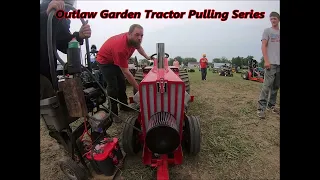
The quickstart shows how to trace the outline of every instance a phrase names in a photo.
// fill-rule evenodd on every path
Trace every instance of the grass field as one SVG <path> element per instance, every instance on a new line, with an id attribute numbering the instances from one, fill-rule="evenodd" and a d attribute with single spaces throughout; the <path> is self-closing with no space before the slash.
<path id="1" fill-rule="evenodd" d="M 170 176 L 172 180 L 185 179 L 183 180 L 214 179 L 220 180 L 229 179 L 250 179 L 254 180 L 261 179 L 280 179 L 280 116 L 268 112 L 265 120 L 260 120 L 256 113 L 257 99 L 260 93 L 261 83 L 244 80 L 240 77 L 240 74 L 234 74 L 234 77 L 222 77 L 215 73 L 208 72 L 207 81 L 201 81 L 200 72 L 198 71 L 189 74 L 191 83 L 191 95 L 195 95 L 195 100 L 191 105 L 188 114 L 201 117 L 201 132 L 202 136 L 201 151 L 197 157 L 189 157 L 185 155 L 184 162 L 181 166 L 170 167 Z M 41 138 L 40 150 L 41 160 L 41 180 L 61 180 L 66 178 L 56 164 L 62 154 L 54 140 L 49 137 L 45 128 L 41 122 L 40 132 Z M 141 155 L 134 157 L 128 157 L 120 176 L 127 180 L 149 180 L 154 179 L 154 170 L 143 166 L 141 162 Z M 110 134 L 117 136 L 121 134 L 123 124 L 115 124 L 110 129 Z M 128 95 L 132 97 L 132 89 L 128 87 Z M 124 119 L 128 114 L 120 114 Z M 280 104 L 279 97 L 279 93 L 277 104 Z"/>

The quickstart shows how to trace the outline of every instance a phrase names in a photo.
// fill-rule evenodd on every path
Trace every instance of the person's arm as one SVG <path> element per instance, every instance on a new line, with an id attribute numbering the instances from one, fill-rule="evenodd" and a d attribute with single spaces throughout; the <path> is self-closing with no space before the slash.
<path id="1" fill-rule="evenodd" d="M 265 62 L 269 64 L 270 63 L 269 60 L 267 52 L 267 49 L 269 37 L 268 29 L 265 29 L 262 36 L 262 44 L 261 48 L 264 59 Z"/>
<path id="2" fill-rule="evenodd" d="M 69 29 L 70 29 L 70 20 L 68 19 L 63 19 L 62 21 L 61 19 L 57 25 L 59 30 L 56 35 L 56 46 L 58 50 L 66 54 L 67 53 L 68 43 L 73 39 L 71 38 L 76 38 L 80 45 L 83 45 L 84 40 L 80 38 L 79 33 L 80 32 L 74 32 L 72 35 L 71 33 Z"/>
<path id="3" fill-rule="evenodd" d="M 47 9 L 48 11 L 49 2 L 45 3 L 40 4 L 40 25 L 42 29 L 43 27 L 43 31 L 44 29 L 46 33 L 46 31 L 48 18 Z M 59 21 L 54 15 L 52 18 L 52 21 L 53 33 L 56 28 Z"/>
<path id="4" fill-rule="evenodd" d="M 124 68 L 120 67 L 121 70 L 128 81 L 136 90 L 139 90 L 139 88 L 138 84 L 134 78 L 134 77 L 131 72 L 130 72 L 128 68 Z"/>
<path id="5" fill-rule="evenodd" d="M 137 50 L 139 53 L 140 54 L 148 60 L 150 60 L 150 57 L 147 55 L 141 45 L 138 49 L 137 47 Z"/>
<path id="6" fill-rule="evenodd" d="M 56 48 L 60 51 L 66 54 L 67 52 L 68 42 L 72 40 L 74 36 L 81 45 L 83 44 L 83 40 L 79 37 L 79 33 L 75 32 L 74 34 L 71 34 L 69 29 L 70 27 L 70 20 L 68 19 L 58 19 L 54 16 L 53 15 L 52 22 L 53 34 L 53 38 L 56 42 Z M 41 3 L 40 6 L 40 16 L 41 26 L 42 24 L 44 29 L 46 26 L 48 18 L 48 13 L 49 13 L 51 9 L 64 9 L 64 3 L 65 2 L 56 0 L 57 1 L 53 1 L 45 3 Z"/>
<path id="7" fill-rule="evenodd" d="M 128 61 L 125 59 L 125 55 L 123 53 L 114 51 L 113 54 L 113 56 L 114 62 L 118 62 L 118 66 L 119 66 L 122 72 L 130 84 L 137 90 L 139 89 L 138 86 L 139 88 L 138 84 L 134 78 L 134 77 L 130 71 L 129 70 L 128 65 Z M 117 49 L 116 47 L 115 49 Z"/>

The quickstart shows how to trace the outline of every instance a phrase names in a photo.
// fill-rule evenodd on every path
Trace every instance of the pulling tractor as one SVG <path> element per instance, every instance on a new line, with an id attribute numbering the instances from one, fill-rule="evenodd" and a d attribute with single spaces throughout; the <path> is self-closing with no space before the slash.
<path id="1" fill-rule="evenodd" d="M 168 66 L 169 68 L 177 74 L 178 74 L 180 79 L 185 83 L 186 91 L 189 95 L 190 93 L 190 84 L 189 77 L 187 72 L 188 71 L 184 69 L 180 69 L 174 66 Z M 138 84 L 142 81 L 145 76 L 154 66 L 154 61 L 152 60 L 148 60 L 149 62 L 149 66 L 143 67 L 142 68 L 137 70 L 134 75 L 135 79 L 136 80 Z M 135 95 L 137 92 L 137 90 L 133 89 L 133 94 Z M 180 73 L 177 73 L 178 72 Z"/>
<path id="2" fill-rule="evenodd" d="M 228 66 L 225 65 L 221 66 L 219 70 L 219 74 L 220 76 L 224 76 L 233 77 L 233 74 L 232 69 Z"/>
<path id="3" fill-rule="evenodd" d="M 190 96 L 190 86 L 188 74 L 173 66 L 168 66 L 168 61 L 169 55 L 164 50 L 164 43 L 157 43 L 157 54 L 153 54 L 150 58 L 157 56 L 152 67 L 145 67 L 140 75 L 138 71 L 134 77 L 139 83 L 139 90 L 134 92 L 134 96 L 129 99 L 134 102 L 140 104 L 140 114 L 132 116 L 128 118 L 123 129 L 122 144 L 124 152 L 129 156 L 135 155 L 142 150 L 142 163 L 151 167 L 157 168 L 157 180 L 169 180 L 168 164 L 178 165 L 183 163 L 183 148 L 191 155 L 197 155 L 200 150 L 201 135 L 200 130 L 200 121 L 198 117 L 187 115 L 188 104 L 193 101 L 193 96 Z"/>
<path id="4" fill-rule="evenodd" d="M 252 59 L 251 58 L 248 62 L 248 70 L 243 71 L 242 74 L 242 78 L 246 80 L 256 81 L 262 83 L 264 82 L 264 73 L 263 71 L 259 71 L 259 70 L 257 66 L 258 62 L 256 60 Z"/>

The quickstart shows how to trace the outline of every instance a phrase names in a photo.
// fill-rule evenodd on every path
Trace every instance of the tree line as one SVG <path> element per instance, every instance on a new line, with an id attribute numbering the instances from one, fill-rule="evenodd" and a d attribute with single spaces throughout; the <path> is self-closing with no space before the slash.
<path id="1" fill-rule="evenodd" d="M 241 57 L 239 56 L 229 59 L 225 57 L 211 59 L 213 60 L 207 64 L 212 67 L 212 63 L 228 63 L 233 65 L 234 66 L 238 66 L 242 67 L 244 66 L 248 66 L 248 61 L 254 59 L 254 57 L 250 55 L 246 57 Z M 180 62 L 179 63 L 184 65 L 187 66 L 189 62 L 198 62 L 198 59 L 191 57 L 182 58 L 181 56 L 178 56 L 174 58 L 169 58 L 168 64 L 172 67 L 174 59 L 176 59 Z M 149 65 L 149 61 L 145 59 L 140 59 L 139 62 L 139 64 L 144 65 Z M 263 67 L 264 65 L 264 60 L 262 56 L 259 62 L 258 60 L 258 62 L 260 67 Z"/>
<path id="2" fill-rule="evenodd" d="M 211 61 L 214 63 L 230 63 L 230 64 L 242 67 L 244 66 L 248 66 L 248 61 L 253 59 L 257 60 L 252 56 L 250 55 L 246 57 L 241 57 L 239 56 L 231 58 L 230 60 L 225 57 L 219 58 L 215 58 Z M 258 65 L 261 67 L 265 66 L 264 65 L 264 60 L 262 56 L 260 59 L 260 61 L 256 60 L 258 61 Z"/>

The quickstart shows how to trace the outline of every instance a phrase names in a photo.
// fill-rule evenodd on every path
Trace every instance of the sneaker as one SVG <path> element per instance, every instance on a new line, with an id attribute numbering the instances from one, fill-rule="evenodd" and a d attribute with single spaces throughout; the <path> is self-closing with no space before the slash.
<path id="1" fill-rule="evenodd" d="M 265 114 L 263 110 L 259 110 L 258 109 L 257 114 L 260 119 L 265 119 Z"/>
<path id="2" fill-rule="evenodd" d="M 280 114 L 280 110 L 276 109 L 275 106 L 270 106 L 272 107 L 267 107 L 267 110 L 271 110 L 272 113 Z"/>

